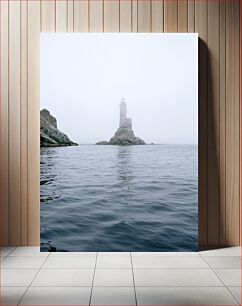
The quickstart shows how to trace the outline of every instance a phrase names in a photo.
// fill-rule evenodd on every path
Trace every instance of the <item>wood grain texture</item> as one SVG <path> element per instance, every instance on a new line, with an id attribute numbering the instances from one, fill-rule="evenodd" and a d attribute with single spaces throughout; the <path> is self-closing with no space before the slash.
<path id="1" fill-rule="evenodd" d="M 73 32 L 74 30 L 74 5 L 73 0 L 68 0 L 67 3 L 67 27 L 68 32 Z"/>
<path id="2" fill-rule="evenodd" d="M 67 32 L 68 25 L 67 20 L 67 1 L 61 0 L 63 1 L 56 1 L 56 32 Z"/>
<path id="3" fill-rule="evenodd" d="M 208 142 L 207 134 L 208 136 L 207 115 L 208 108 L 207 103 L 207 69 L 208 61 L 207 63 L 208 55 L 206 42 L 207 40 L 207 1 L 195 1 L 195 32 L 199 32 L 199 245 L 202 247 L 208 245 L 208 206 L 207 197 L 208 199 L 207 188 L 208 181 L 207 168 L 208 162 L 207 157 L 208 145 L 207 140 Z"/>
<path id="4" fill-rule="evenodd" d="M 240 89 L 240 125 L 239 129 L 240 139 L 240 148 L 239 146 L 240 154 L 240 158 L 239 163 L 240 163 L 239 167 L 240 175 L 239 179 L 240 179 L 239 185 L 240 185 L 239 189 L 239 193 L 240 207 L 239 206 L 240 212 L 240 220 L 239 224 L 240 230 L 239 237 L 240 245 L 242 245 L 242 88 L 241 90 L 242 84 L 242 75 L 241 77 L 242 71 L 242 46 L 241 48 L 242 42 L 242 5 L 241 0 L 239 4 L 240 8 L 240 22 L 239 20 L 240 26 L 240 48 L 239 52 L 240 60 L 240 69 L 239 74 L 240 72 L 240 78 L 239 82 L 240 86 L 239 91 Z"/>
<path id="5" fill-rule="evenodd" d="M 152 4 L 152 10 L 151 14 L 152 18 L 152 25 L 151 23 L 152 32 L 163 32 L 164 30 L 164 17 L 163 19 L 164 13 L 164 1 L 162 0 L 159 1 L 153 0 L 151 4 Z"/>
<path id="6" fill-rule="evenodd" d="M 208 245 L 219 246 L 220 242 L 220 209 L 219 186 L 220 172 L 219 174 L 220 162 L 220 109 L 219 78 L 220 74 L 219 55 L 219 37 L 220 34 L 219 29 L 219 2 L 215 1 L 208 1 L 208 34 L 207 38 L 208 54 L 208 70 L 207 74 L 208 92 L 208 171 L 207 175 L 208 197 Z"/>
<path id="7" fill-rule="evenodd" d="M 80 1 L 78 0 L 74 0 L 74 32 L 88 32 L 89 30 L 89 1 L 85 0 Z"/>
<path id="8" fill-rule="evenodd" d="M 55 32 L 56 30 L 56 1 L 53 0 L 49 1 L 41 0 L 41 31 L 44 32 Z"/>
<path id="9" fill-rule="evenodd" d="M 226 132 L 226 0 L 221 0 L 220 3 L 220 52 L 219 56 L 220 74 L 219 79 L 220 85 L 219 83 L 220 95 L 220 120 L 219 118 L 220 126 L 220 139 L 219 143 L 220 147 L 219 152 L 220 157 L 219 160 L 220 163 L 219 168 L 220 179 L 219 183 L 220 183 L 219 189 L 220 193 L 219 195 L 220 205 L 220 246 L 225 246 L 226 236 L 226 136 L 225 138 Z"/>
<path id="10" fill-rule="evenodd" d="M 9 4 L 9 224 L 14 224 L 16 231 L 9 230 L 9 243 L 12 245 L 20 245 L 20 207 L 21 203 L 20 184 L 20 1 L 10 1 Z"/>
<path id="11" fill-rule="evenodd" d="M 164 0 L 164 31 L 167 32 L 177 32 L 178 30 L 178 1 L 183 1 L 181 0 Z M 182 15 L 181 18 L 182 20 Z"/>
<path id="12" fill-rule="evenodd" d="M 39 146 L 40 142 L 39 138 L 40 124 L 40 104 L 39 102 L 40 92 L 39 88 L 40 84 L 40 73 L 39 69 L 40 47 L 40 2 L 37 0 L 28 2 L 28 209 L 27 213 L 28 225 L 28 245 L 39 245 L 40 241 L 40 163 L 40 148 Z"/>
<path id="13" fill-rule="evenodd" d="M 239 216 L 240 218 L 239 195 L 239 162 L 239 157 L 240 132 L 239 130 L 240 126 L 239 122 L 240 106 L 240 73 L 239 69 L 240 65 L 240 54 L 239 50 L 240 38 L 240 21 L 239 16 L 240 12 L 239 1 L 227 1 L 226 4 L 226 245 L 231 246 L 239 243 L 240 238 L 238 228 L 240 223 Z"/>
<path id="14" fill-rule="evenodd" d="M 104 32 L 198 32 L 200 37 L 199 46 L 199 191 L 199 247 L 237 245 L 239 241 L 240 221 L 240 174 L 239 170 L 240 158 L 240 85 L 239 68 L 240 59 L 239 0 L 228 1 L 188 0 L 113 0 L 109 1 L 103 0 L 82 1 L 74 0 L 36 1 L 18 0 L 10 1 L 2 0 L 1 5 L 1 110 L 0 116 L 1 138 L 0 172 L 1 176 L 1 202 L 3 202 L 3 232 L 2 243 L 6 245 L 38 245 L 40 232 L 39 179 L 39 38 L 40 32 Z"/>
<path id="15" fill-rule="evenodd" d="M 195 30 L 195 0 L 188 0 L 188 32 L 193 33 Z"/>
<path id="16" fill-rule="evenodd" d="M 1 221 L 1 244 L 5 245 L 9 245 L 8 232 L 8 215 L 9 201 L 8 197 L 9 187 L 9 146 L 9 132 L 8 125 L 9 127 L 8 112 L 9 101 L 8 90 L 8 82 L 9 78 L 8 63 L 8 47 L 9 39 L 8 35 L 9 31 L 8 26 L 9 25 L 8 18 L 8 13 L 9 5 L 8 1 L 0 1 L 0 7 L 1 11 L 0 13 L 1 21 L 1 25 L 0 29 L 1 33 L 1 54 L 0 52 L 1 60 L 1 85 L 0 96 L 1 100 L 0 119 L 0 145 L 1 149 L 0 154 L 0 181 Z"/>
<path id="17" fill-rule="evenodd" d="M 120 27 L 119 8 L 119 1 L 104 1 L 103 6 L 104 4 L 104 32 L 118 32 L 120 31 Z"/>
<path id="18" fill-rule="evenodd" d="M 138 1 L 136 0 L 132 0 L 132 23 L 131 21 L 132 27 L 132 32 L 134 32 L 134 33 L 138 32 Z"/>
<path id="19" fill-rule="evenodd" d="M 103 20 L 103 1 L 97 0 L 92 0 L 94 1 L 90 1 L 90 32 L 102 32 L 104 31 Z"/>
<path id="20" fill-rule="evenodd" d="M 183 33 L 184 33 L 188 32 L 188 0 L 178 0 L 178 32 Z"/>
<path id="21" fill-rule="evenodd" d="M 138 8 L 138 32 L 151 32 L 151 0 L 141 0 L 137 2 Z"/>
<path id="22" fill-rule="evenodd" d="M 120 3 L 120 32 L 131 32 L 132 28 L 132 17 L 131 19 L 132 13 L 132 5 L 131 0 L 121 0 Z"/>
<path id="23" fill-rule="evenodd" d="M 28 127 L 27 123 L 28 117 L 28 88 L 27 84 L 28 80 L 27 68 L 28 56 L 28 33 L 27 26 L 28 19 L 27 4 L 27 0 L 22 0 L 21 3 L 21 47 L 20 70 L 20 77 L 21 75 L 20 84 L 21 95 L 20 98 L 20 142 L 21 148 L 20 155 L 20 185 L 21 201 L 20 222 L 21 230 L 20 234 L 21 240 L 21 245 L 27 245 L 28 230 L 27 226 L 28 192 L 28 137 L 27 139 L 28 131 Z"/>

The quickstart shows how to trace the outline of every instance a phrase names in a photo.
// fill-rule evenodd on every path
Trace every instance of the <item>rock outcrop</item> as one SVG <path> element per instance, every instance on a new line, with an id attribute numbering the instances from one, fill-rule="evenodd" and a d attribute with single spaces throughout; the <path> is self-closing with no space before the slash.
<path id="1" fill-rule="evenodd" d="M 112 138 L 108 141 L 102 141 L 95 143 L 98 145 L 145 145 L 146 143 L 140 138 L 135 136 L 133 130 L 128 128 L 119 127 Z"/>
<path id="2" fill-rule="evenodd" d="M 55 117 L 53 117 L 47 109 L 44 109 L 40 111 L 40 146 L 43 147 L 51 147 L 66 146 L 70 146 L 77 145 L 77 144 L 70 140 L 68 136 L 57 129 L 57 121 Z"/>
<path id="3" fill-rule="evenodd" d="M 145 142 L 140 138 L 135 136 L 133 130 L 129 128 L 127 128 L 119 127 L 116 132 L 114 136 L 110 139 L 109 144 L 114 145 L 145 145 Z"/>
<path id="4" fill-rule="evenodd" d="M 107 141 L 101 141 L 99 142 L 95 143 L 98 145 L 106 145 L 111 144 Z"/>

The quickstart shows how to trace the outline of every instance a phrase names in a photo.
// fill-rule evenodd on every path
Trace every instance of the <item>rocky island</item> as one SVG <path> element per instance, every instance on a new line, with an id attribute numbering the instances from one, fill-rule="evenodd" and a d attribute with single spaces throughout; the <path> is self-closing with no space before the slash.
<path id="1" fill-rule="evenodd" d="M 112 138 L 108 141 L 101 141 L 96 144 L 101 145 L 145 145 L 146 143 L 140 138 L 135 136 L 132 127 L 132 120 L 129 118 L 127 118 L 127 106 L 125 101 L 123 97 L 120 104 L 120 118 L 119 127 Z"/>
<path id="2" fill-rule="evenodd" d="M 62 132 L 57 128 L 57 121 L 55 117 L 53 117 L 47 109 L 44 109 L 40 111 L 40 146 L 43 147 L 51 147 L 68 146 L 72 146 L 77 145 L 77 144 L 70 140 L 68 136 Z"/>

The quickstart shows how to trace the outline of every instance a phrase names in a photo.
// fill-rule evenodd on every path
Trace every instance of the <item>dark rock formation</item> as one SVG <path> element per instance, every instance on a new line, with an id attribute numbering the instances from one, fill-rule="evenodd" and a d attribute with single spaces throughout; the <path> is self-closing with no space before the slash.
<path id="1" fill-rule="evenodd" d="M 141 138 L 137 137 L 134 135 L 134 131 L 130 128 L 123 127 L 119 127 L 112 138 L 108 141 L 101 141 L 95 144 L 100 145 L 144 145 L 146 144 Z"/>
<path id="2" fill-rule="evenodd" d="M 107 141 L 101 141 L 95 144 L 99 145 L 108 145 L 110 143 Z"/>
<path id="3" fill-rule="evenodd" d="M 133 130 L 129 128 L 119 127 L 116 132 L 114 136 L 110 139 L 109 144 L 114 145 L 145 145 L 145 142 L 140 138 L 135 136 Z"/>
<path id="4" fill-rule="evenodd" d="M 100 145 L 145 145 L 146 143 L 140 138 L 135 136 L 133 130 L 129 128 L 119 127 L 116 132 L 114 136 L 108 141 L 101 141 L 95 144 Z"/>
<path id="5" fill-rule="evenodd" d="M 69 146 L 78 145 L 69 139 L 67 135 L 59 131 L 57 127 L 57 121 L 55 117 L 53 117 L 47 109 L 44 109 L 40 111 L 40 146 L 43 147 L 52 147 L 65 146 Z"/>

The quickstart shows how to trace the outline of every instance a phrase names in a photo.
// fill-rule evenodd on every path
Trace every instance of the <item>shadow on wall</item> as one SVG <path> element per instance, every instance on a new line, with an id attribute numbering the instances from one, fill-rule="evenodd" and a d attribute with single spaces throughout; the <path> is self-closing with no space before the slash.
<path id="1" fill-rule="evenodd" d="M 213 76 L 211 73 L 217 71 L 216 67 L 212 69 L 212 64 L 215 65 L 219 62 L 213 55 L 204 42 L 199 37 L 199 97 L 198 101 L 199 109 L 199 244 L 202 249 L 206 246 L 216 247 L 224 245 L 220 233 L 225 231 L 225 220 L 220 218 L 220 169 L 219 164 L 220 140 L 219 142 L 220 135 L 219 124 L 220 120 L 219 95 L 219 84 L 214 84 L 212 80 L 216 79 L 219 83 L 219 75 Z"/>

